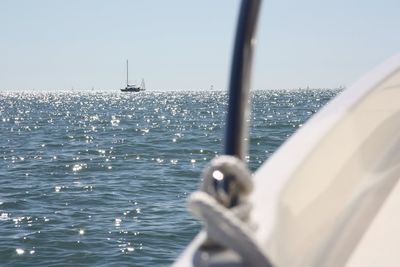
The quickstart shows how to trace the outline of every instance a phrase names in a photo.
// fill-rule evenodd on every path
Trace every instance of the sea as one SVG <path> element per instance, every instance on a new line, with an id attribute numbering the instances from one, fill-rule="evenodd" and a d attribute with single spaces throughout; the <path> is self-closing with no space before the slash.
<path id="1" fill-rule="evenodd" d="M 37 92 L 0 92 L 0 266 L 170 266 L 177 257 L 201 228 L 201 223 L 191 215 L 186 206 L 186 200 L 190 193 L 198 189 L 201 172 L 210 160 L 223 153 L 224 132 L 228 98 L 226 92 L 219 91 L 199 92 L 176 92 L 117 93 Z M 251 92 L 250 138 L 249 156 L 245 159 L 253 172 L 288 138 L 340 90 L 266 90 Z"/>

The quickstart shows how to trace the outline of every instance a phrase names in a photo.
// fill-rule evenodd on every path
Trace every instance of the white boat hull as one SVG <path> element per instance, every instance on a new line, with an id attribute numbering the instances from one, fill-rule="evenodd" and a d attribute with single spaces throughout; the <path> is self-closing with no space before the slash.
<path id="1" fill-rule="evenodd" d="M 399 54 L 367 75 L 329 103 L 277 150 L 275 154 L 254 174 L 254 190 L 249 198 L 253 206 L 250 220 L 258 226 L 255 234 L 257 241 L 261 244 L 274 266 L 294 267 L 383 266 L 400 266 L 400 255 L 394 252 L 400 238 L 400 202 L 394 194 L 400 190 L 397 186 L 400 173 L 400 56 Z M 212 262 L 212 255 L 195 257 L 200 241 L 191 244 L 174 266 L 216 266 L 206 262 Z M 234 266 L 235 257 L 228 253 L 225 257 L 227 263 L 218 266 Z M 382 233 L 398 233 L 386 243 L 386 236 Z M 388 249 L 374 249 L 380 245 L 388 245 Z M 395 226 L 392 221 L 398 222 Z"/>

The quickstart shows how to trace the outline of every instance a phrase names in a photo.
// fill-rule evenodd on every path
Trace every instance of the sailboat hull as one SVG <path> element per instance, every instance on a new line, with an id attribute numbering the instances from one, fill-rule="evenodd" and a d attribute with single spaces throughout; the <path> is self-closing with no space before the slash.
<path id="1" fill-rule="evenodd" d="M 136 92 L 145 91 L 143 90 L 139 87 L 128 87 L 126 88 L 120 89 L 122 93 L 123 92 Z"/>

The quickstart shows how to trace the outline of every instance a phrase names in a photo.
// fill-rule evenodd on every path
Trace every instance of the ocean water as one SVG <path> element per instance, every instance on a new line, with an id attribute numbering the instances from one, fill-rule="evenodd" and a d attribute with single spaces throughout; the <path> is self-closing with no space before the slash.
<path id="1" fill-rule="evenodd" d="M 179 92 L 157 93 L 147 92 L 143 94 L 102 93 L 0 93 L 0 266 L 169 266 L 202 226 L 186 210 L 186 197 L 198 187 L 200 174 L 205 165 L 214 157 L 221 154 L 228 95 L 223 92 Z M 332 90 L 305 90 L 301 91 L 255 91 L 252 96 L 250 155 L 247 160 L 251 169 L 255 170 L 295 131 L 313 114 L 339 91 Z"/>

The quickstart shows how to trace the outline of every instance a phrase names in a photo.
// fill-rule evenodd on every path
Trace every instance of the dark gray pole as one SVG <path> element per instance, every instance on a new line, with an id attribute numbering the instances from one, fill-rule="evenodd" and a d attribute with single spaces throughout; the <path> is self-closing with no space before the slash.
<path id="1" fill-rule="evenodd" d="M 248 126 L 246 121 L 248 117 L 249 105 L 249 92 L 253 50 L 255 42 L 255 35 L 261 0 L 242 0 L 236 34 L 233 55 L 229 88 L 229 102 L 225 140 L 225 154 L 235 156 L 240 159 L 244 160 L 247 154 L 247 143 L 244 139 L 248 136 Z"/>

